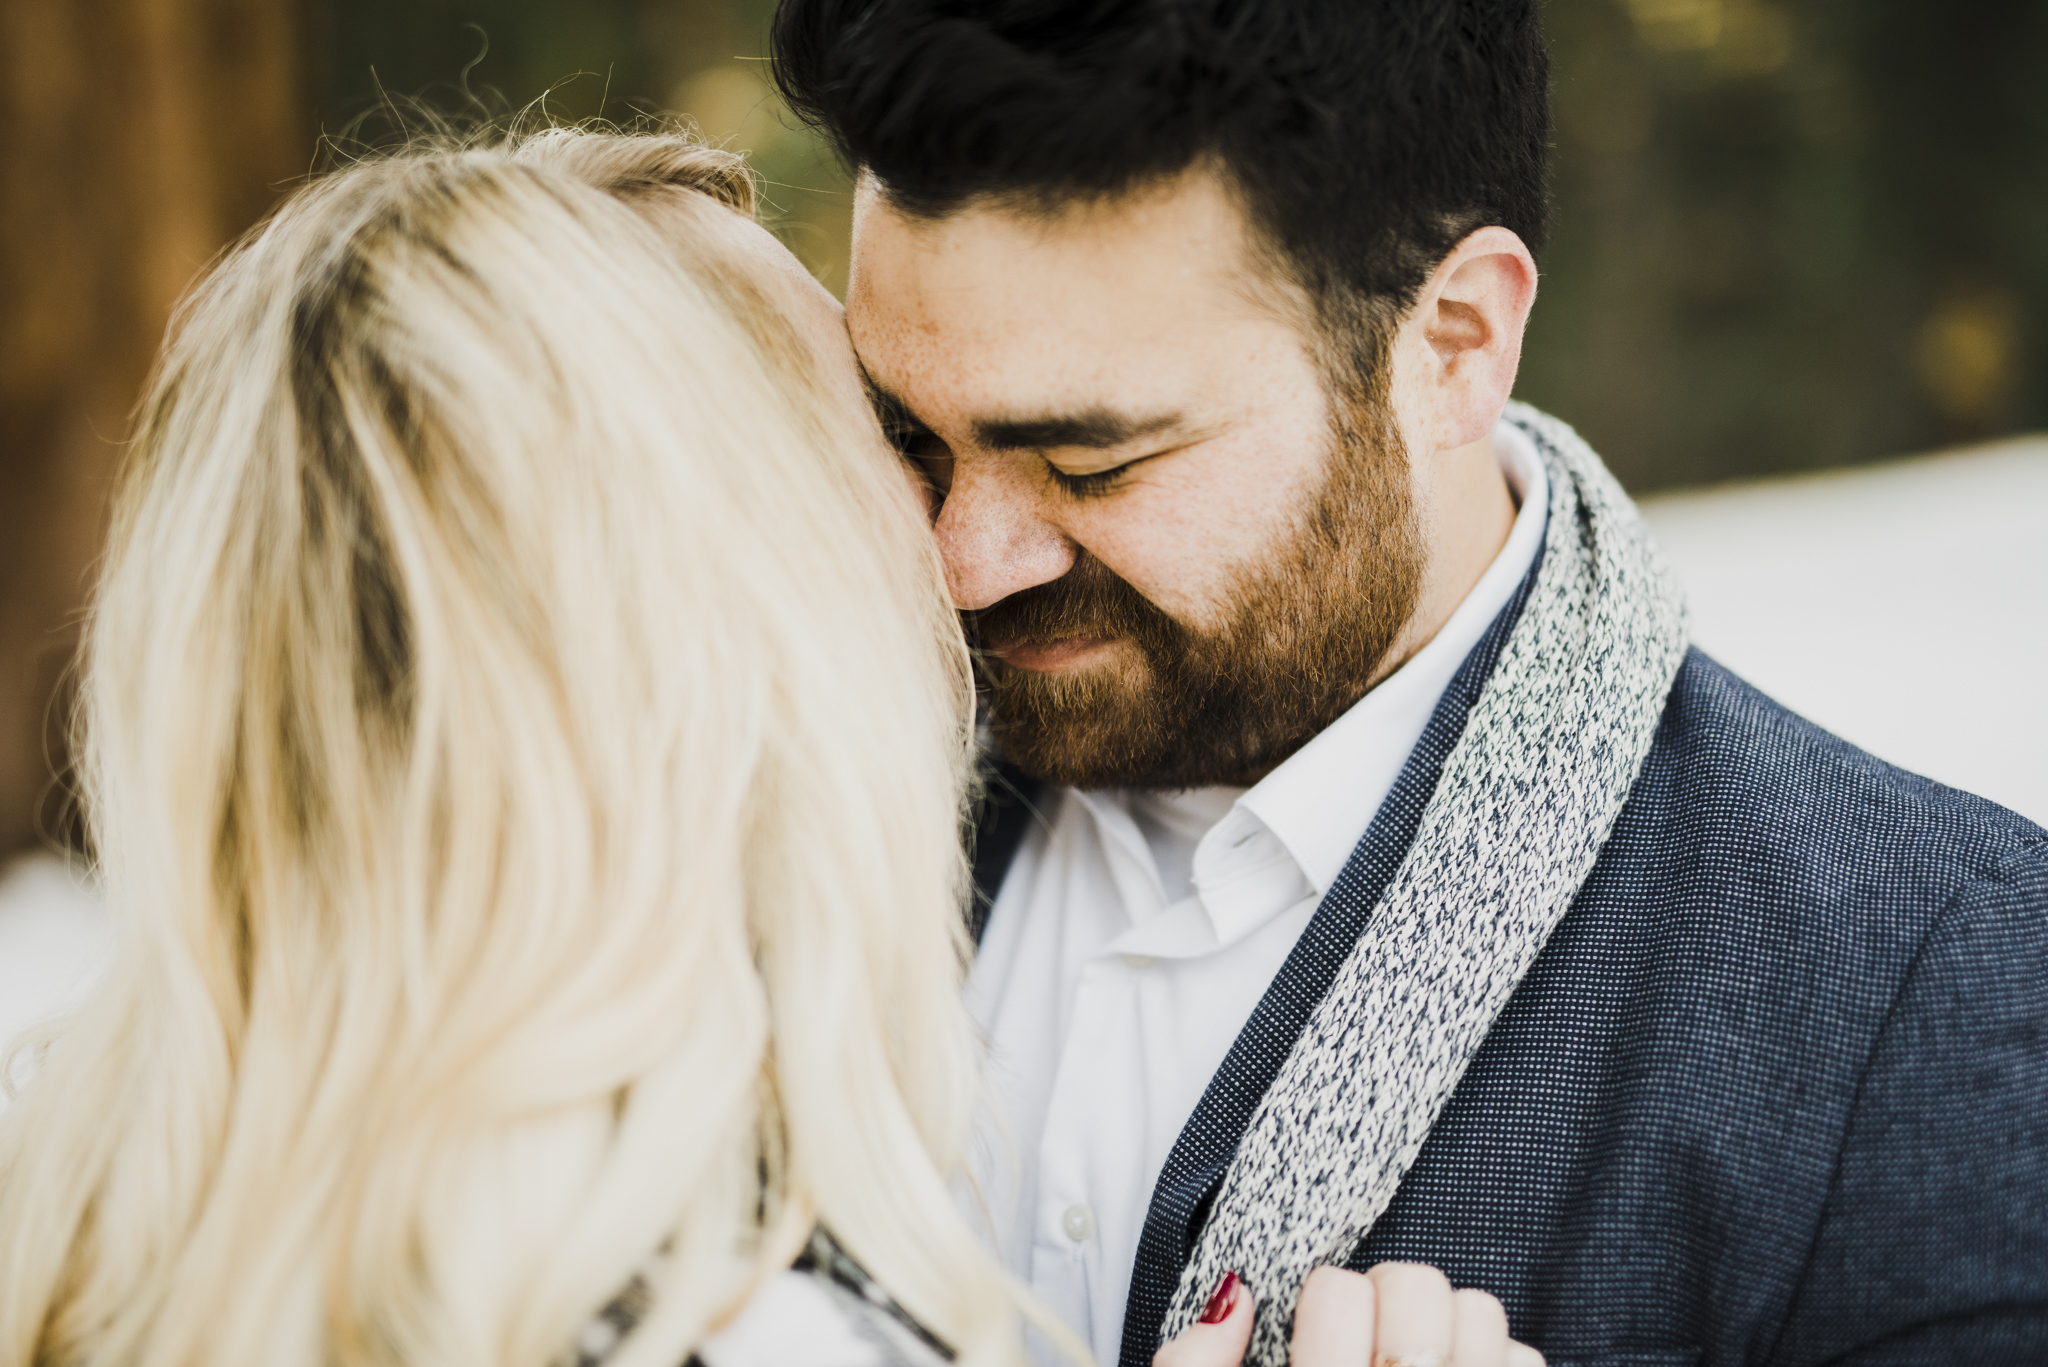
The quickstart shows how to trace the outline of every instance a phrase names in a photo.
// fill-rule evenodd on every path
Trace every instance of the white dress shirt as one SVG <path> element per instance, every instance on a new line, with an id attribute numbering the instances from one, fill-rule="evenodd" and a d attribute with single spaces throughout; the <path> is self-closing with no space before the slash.
<path id="1" fill-rule="evenodd" d="M 1456 671 L 1516 589 L 1535 558 L 1546 522 L 1547 484 L 1538 454 L 1519 431 L 1502 424 L 1493 441 L 1520 508 L 1505 547 L 1434 639 L 1324 731 L 1249 790 L 1221 787 L 1174 793 L 1062 790 L 1046 798 L 999 891 L 968 986 L 968 1005 L 988 1036 L 992 1106 L 976 1146 L 970 1211 L 989 1231 L 1007 1266 L 1092 1346 L 1099 1364 L 1117 1362 L 1128 1290 L 1145 1214 L 1166 1158 L 1207 1085 L 1392 787 Z"/>

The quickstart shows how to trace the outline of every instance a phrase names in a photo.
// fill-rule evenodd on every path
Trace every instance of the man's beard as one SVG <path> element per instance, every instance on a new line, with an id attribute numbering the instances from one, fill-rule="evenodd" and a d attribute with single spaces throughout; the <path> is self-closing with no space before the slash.
<path id="1" fill-rule="evenodd" d="M 1123 664 L 1063 672 L 1025 671 L 978 649 L 979 677 L 992 705 L 992 725 L 1005 756 L 1028 772 L 1061 785 L 1169 790 L 1255 782 L 1339 717 L 1364 694 L 1412 614 L 1421 583 L 1422 553 L 1404 447 L 1382 399 L 1361 394 L 1338 409 L 1325 484 L 1295 527 L 1238 577 L 1222 628 L 1200 631 L 1171 617 L 1084 550 L 1062 578 L 1012 595 L 983 611 L 964 614 L 971 639 L 1002 645 L 1090 637 L 1129 643 Z"/>

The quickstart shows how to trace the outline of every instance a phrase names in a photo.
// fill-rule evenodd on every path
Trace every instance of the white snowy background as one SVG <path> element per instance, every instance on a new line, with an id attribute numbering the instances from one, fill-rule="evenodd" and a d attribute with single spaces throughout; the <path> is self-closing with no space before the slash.
<path id="1" fill-rule="evenodd" d="M 1992 799 L 2048 826 L 2048 437 L 1884 464 L 1646 498 L 1642 507 L 1690 599 L 1695 644 L 1779 702 L 1889 762 Z"/>

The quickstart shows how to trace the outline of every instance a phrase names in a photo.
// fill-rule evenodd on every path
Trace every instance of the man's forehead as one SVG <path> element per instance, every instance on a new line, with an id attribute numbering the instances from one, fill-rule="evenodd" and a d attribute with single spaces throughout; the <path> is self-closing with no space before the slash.
<path id="1" fill-rule="evenodd" d="M 1012 315 L 995 306 L 932 319 L 921 311 L 860 307 L 850 299 L 849 324 L 855 348 L 873 385 L 926 418 L 948 417 L 978 422 L 1027 423 L 1059 415 L 1119 413 L 1158 408 L 1160 397 L 1184 388 L 1199 370 L 1190 351 L 1168 346 L 1172 333 L 1089 325 L 1089 320 L 1042 309 L 1021 309 Z"/>
<path id="2" fill-rule="evenodd" d="M 1102 407 L 1143 414 L 1217 362 L 1244 324 L 1273 324 L 1272 301 L 1247 283 L 1243 227 L 1234 201 L 1214 183 L 1187 178 L 1144 195 L 1049 215 L 980 204 L 933 221 L 898 213 L 871 184 L 862 188 L 847 314 L 856 346 L 875 381 L 915 404 L 928 404 L 942 388 L 946 407 L 965 414 L 1035 415 Z"/>
<path id="3" fill-rule="evenodd" d="M 1148 317 L 1232 316 L 1271 308 L 1271 286 L 1252 251 L 1238 202 L 1212 174 L 1194 172 L 1114 199 L 1083 201 L 1052 212 L 1000 202 L 973 202 L 938 218 L 908 215 L 893 208 L 870 180 L 858 190 L 849 304 L 859 316 L 932 331 L 1013 329 L 1081 320 L 1142 325 Z"/>

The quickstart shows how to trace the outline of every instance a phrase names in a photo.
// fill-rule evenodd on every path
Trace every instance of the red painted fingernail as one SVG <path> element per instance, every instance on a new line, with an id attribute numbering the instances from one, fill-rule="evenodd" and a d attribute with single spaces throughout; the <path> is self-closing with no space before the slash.
<path id="1" fill-rule="evenodd" d="M 1237 1273 L 1231 1271 L 1221 1280 L 1207 1302 L 1199 1322 L 1205 1324 L 1219 1323 L 1228 1317 L 1236 1302 L 1242 1283 Z"/>

